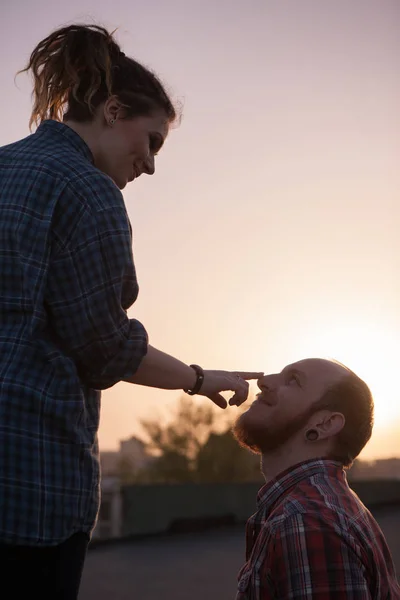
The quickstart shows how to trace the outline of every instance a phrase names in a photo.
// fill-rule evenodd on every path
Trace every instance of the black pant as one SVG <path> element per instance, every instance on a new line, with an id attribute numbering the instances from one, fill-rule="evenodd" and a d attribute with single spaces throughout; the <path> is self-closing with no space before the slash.
<path id="1" fill-rule="evenodd" d="M 40 598 L 40 600 L 73 600 L 77 599 L 89 538 L 86 533 L 77 533 L 60 545 L 52 547 L 40 547 L 14 546 L 0 543 L 0 597 L 5 600 L 27 600 L 31 598 Z"/>

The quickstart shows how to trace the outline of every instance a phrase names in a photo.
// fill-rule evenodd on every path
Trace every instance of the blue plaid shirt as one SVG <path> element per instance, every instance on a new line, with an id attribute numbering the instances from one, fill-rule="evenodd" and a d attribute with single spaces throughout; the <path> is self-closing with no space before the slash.
<path id="1" fill-rule="evenodd" d="M 127 317 L 127 309 L 137 300 L 138 288 L 133 260 L 131 230 L 122 194 L 111 179 L 94 167 L 92 154 L 83 140 L 70 127 L 55 121 L 44 121 L 35 133 L 16 143 L 0 148 L 0 534 L 0 542 L 41 546 L 59 544 L 77 531 L 91 532 L 95 524 L 99 503 L 99 467 L 97 437 L 100 407 L 100 391 L 134 374 L 147 350 L 147 333 L 139 322 Z"/>

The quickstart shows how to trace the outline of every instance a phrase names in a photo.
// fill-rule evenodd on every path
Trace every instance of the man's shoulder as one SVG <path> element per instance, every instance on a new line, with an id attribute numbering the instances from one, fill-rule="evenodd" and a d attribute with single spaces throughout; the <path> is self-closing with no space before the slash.
<path id="1" fill-rule="evenodd" d="M 340 531 L 352 528 L 354 524 L 361 523 L 368 520 L 369 512 L 355 494 L 347 487 L 338 483 L 334 486 L 322 478 L 318 482 L 302 481 L 280 500 L 270 513 L 268 520 L 272 527 L 279 526 L 294 519 L 301 519 L 304 525 L 311 528 L 324 526 Z"/>

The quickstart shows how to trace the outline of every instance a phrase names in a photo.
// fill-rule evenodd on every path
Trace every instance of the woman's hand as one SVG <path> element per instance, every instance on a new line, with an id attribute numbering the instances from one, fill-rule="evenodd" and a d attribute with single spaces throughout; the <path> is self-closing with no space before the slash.
<path id="1" fill-rule="evenodd" d="M 191 390 L 196 383 L 196 370 L 177 359 L 149 345 L 147 353 L 135 374 L 129 377 L 125 377 L 124 380 L 140 385 L 162 389 L 176 389 Z M 258 379 L 265 373 L 255 372 L 232 372 L 220 370 L 204 370 L 204 379 L 200 389 L 196 394 L 208 397 L 217 405 L 222 408 L 227 408 L 227 402 L 219 393 L 225 391 L 234 391 L 233 395 L 228 404 L 240 406 L 248 397 L 249 385 L 247 380 Z"/>
<path id="2" fill-rule="evenodd" d="M 220 393 L 224 391 L 231 391 L 235 392 L 229 401 L 229 405 L 235 405 L 239 406 L 248 399 L 249 385 L 248 380 L 252 380 L 261 378 L 265 374 L 260 372 L 231 372 L 219 370 L 204 370 L 204 380 L 201 388 L 198 394 L 209 398 L 217 405 L 222 408 L 227 408 L 227 402 Z"/>

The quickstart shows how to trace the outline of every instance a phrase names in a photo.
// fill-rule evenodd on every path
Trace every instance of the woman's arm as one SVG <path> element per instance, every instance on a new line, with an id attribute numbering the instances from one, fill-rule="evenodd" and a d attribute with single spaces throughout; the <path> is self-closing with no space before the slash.
<path id="1" fill-rule="evenodd" d="M 177 359 L 149 345 L 147 353 L 142 360 L 136 373 L 130 378 L 125 381 L 132 383 L 162 389 L 193 389 L 197 378 L 196 372 L 189 366 Z"/>
<path id="2" fill-rule="evenodd" d="M 139 367 L 133 376 L 124 380 L 132 383 L 162 389 L 193 389 L 197 379 L 197 375 L 194 369 L 177 359 L 149 345 L 147 354 L 142 360 Z M 223 391 L 231 391 L 235 392 L 228 403 L 240 405 L 247 399 L 249 386 L 246 380 L 261 378 L 263 373 L 256 372 L 233 372 L 209 370 L 205 370 L 203 383 L 198 394 L 209 398 L 216 404 L 222 408 L 227 406 L 226 400 L 219 393 Z"/>

